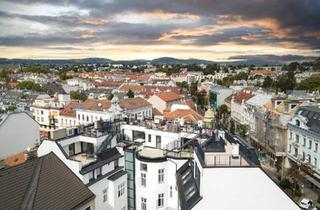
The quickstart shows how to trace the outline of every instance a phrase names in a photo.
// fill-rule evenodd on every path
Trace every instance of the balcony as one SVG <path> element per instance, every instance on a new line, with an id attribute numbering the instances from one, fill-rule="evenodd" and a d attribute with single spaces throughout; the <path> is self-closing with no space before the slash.
<path id="1" fill-rule="evenodd" d="M 69 157 L 72 161 L 73 160 L 80 162 L 82 167 L 89 165 L 91 163 L 96 161 L 97 159 L 95 155 L 93 154 L 81 153 L 79 154 L 73 155 Z"/>

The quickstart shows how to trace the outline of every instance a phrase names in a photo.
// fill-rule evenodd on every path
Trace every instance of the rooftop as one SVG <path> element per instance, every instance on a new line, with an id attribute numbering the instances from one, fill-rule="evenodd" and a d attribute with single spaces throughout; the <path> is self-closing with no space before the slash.
<path id="1" fill-rule="evenodd" d="M 106 99 L 104 100 L 88 99 L 87 100 L 82 103 L 81 103 L 76 107 L 77 109 L 92 110 L 106 110 L 110 108 L 111 107 L 111 103 L 110 101 Z"/>
<path id="2" fill-rule="evenodd" d="M 170 102 L 182 99 L 183 97 L 184 96 L 171 92 L 164 92 L 160 93 L 155 94 L 164 101 L 166 102 Z"/>
<path id="3" fill-rule="evenodd" d="M 152 105 L 147 101 L 142 98 L 138 97 L 134 98 L 125 99 L 119 102 L 120 107 L 126 109 L 134 109 L 147 106 L 148 106 Z"/>
<path id="4" fill-rule="evenodd" d="M 70 169 L 54 154 L 50 153 L 48 155 L 28 161 L 18 166 L 9 168 L 0 171 L 0 185 L 1 189 L 0 194 L 1 200 L 0 205 L 0 209 L 32 209 L 36 210 L 49 209 L 57 209 L 66 210 L 73 209 L 95 197 L 94 195 Z M 19 184 L 17 188 L 17 180 Z"/>

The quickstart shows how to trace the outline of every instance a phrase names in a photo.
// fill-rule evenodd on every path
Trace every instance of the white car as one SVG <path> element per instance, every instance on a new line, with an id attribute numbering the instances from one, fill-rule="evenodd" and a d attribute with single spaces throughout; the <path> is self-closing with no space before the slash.
<path id="1" fill-rule="evenodd" d="M 303 209 L 310 209 L 308 208 L 312 207 L 312 201 L 309 199 L 304 198 L 300 201 L 299 206 Z"/>

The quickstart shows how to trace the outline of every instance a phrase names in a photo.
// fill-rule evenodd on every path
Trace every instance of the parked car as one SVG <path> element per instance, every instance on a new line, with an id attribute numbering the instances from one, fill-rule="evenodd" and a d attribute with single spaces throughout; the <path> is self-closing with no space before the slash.
<path id="1" fill-rule="evenodd" d="M 310 209 L 308 208 L 312 207 L 312 201 L 309 199 L 304 198 L 300 201 L 299 206 L 303 209 Z"/>

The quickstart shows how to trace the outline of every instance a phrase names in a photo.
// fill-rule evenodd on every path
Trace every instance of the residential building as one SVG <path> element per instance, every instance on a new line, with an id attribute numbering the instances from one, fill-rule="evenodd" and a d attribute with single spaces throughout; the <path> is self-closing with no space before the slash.
<path id="1" fill-rule="evenodd" d="M 52 139 L 47 139 L 43 141 L 38 149 L 38 156 L 41 157 L 53 152 L 96 196 L 95 203 L 95 209 L 100 210 L 106 209 L 117 210 L 126 209 L 127 205 L 127 174 L 124 170 L 124 163 L 122 150 L 115 147 L 117 139 L 116 135 L 118 133 L 117 125 L 109 122 L 100 121 L 95 123 L 95 125 L 83 126 L 79 126 L 78 128 L 57 130 L 52 132 Z"/>
<path id="2" fill-rule="evenodd" d="M 157 93 L 150 97 L 148 100 L 149 103 L 153 105 L 151 106 L 156 109 L 161 113 L 163 113 L 164 110 L 171 107 L 171 105 L 176 104 L 183 104 L 183 96 L 175 93 L 169 92 L 165 92 L 161 93 Z"/>
<path id="3" fill-rule="evenodd" d="M 231 102 L 231 116 L 232 120 L 234 120 L 236 127 L 240 126 L 241 125 L 249 126 L 249 121 L 253 119 L 253 110 L 248 108 L 246 105 L 246 102 L 250 99 L 255 96 L 255 94 L 248 90 L 244 90 L 246 91 L 241 91 L 234 94 L 232 99 Z"/>
<path id="4" fill-rule="evenodd" d="M 0 170 L 0 194 L 1 200 L 0 205 L 0 209 L 8 209 L 12 210 L 17 209 L 29 209 L 35 210 L 52 209 L 67 210 L 71 209 L 80 210 L 95 210 L 95 196 L 88 188 L 54 153 L 49 153 L 47 155 L 29 160 L 19 166 L 11 167 L 7 169 Z"/>
<path id="5" fill-rule="evenodd" d="M 134 98 L 130 98 L 122 100 L 119 102 L 119 106 L 122 108 L 124 113 L 128 118 L 133 119 L 139 119 L 152 118 L 152 106 L 149 102 L 142 98 L 138 97 Z"/>
<path id="6" fill-rule="evenodd" d="M 19 153 L 23 153 L 31 148 L 35 147 L 35 145 L 40 143 L 39 124 L 30 116 L 24 112 L 20 112 L 16 113 L 13 113 L 0 115 L 0 160 L 6 159 Z"/>
<path id="7" fill-rule="evenodd" d="M 135 209 L 139 210 L 154 209 L 185 209 L 189 210 L 208 209 L 215 207 L 222 210 L 237 209 L 241 210 L 268 209 L 300 209 L 296 203 L 288 197 L 286 193 L 282 191 L 260 167 L 259 162 L 254 149 L 241 140 L 234 138 L 223 130 L 219 130 L 212 135 L 202 134 L 196 130 L 185 132 L 183 126 L 176 129 L 171 129 L 166 126 L 162 127 L 147 123 L 146 126 L 136 125 L 121 125 L 121 132 L 126 142 L 123 147 L 125 152 L 125 166 L 128 173 L 128 210 Z M 243 193 L 243 189 L 249 189 L 249 193 Z M 259 180 L 258 185 L 251 180 Z M 230 202 L 230 195 L 234 202 Z M 259 202 L 252 202 L 252 200 L 259 200 Z"/>
<path id="8" fill-rule="evenodd" d="M 320 151 L 319 147 L 320 143 L 320 108 L 313 106 L 308 106 L 304 107 L 300 107 L 294 116 L 290 120 L 288 123 L 288 158 L 290 161 L 291 165 L 301 166 L 301 174 L 306 177 L 308 181 L 318 189 L 320 189 L 320 166 L 319 161 L 320 155 Z"/>
<path id="9" fill-rule="evenodd" d="M 69 95 L 55 94 L 55 96 L 51 98 L 49 95 L 45 94 L 43 95 L 39 95 L 35 100 L 31 108 L 32 113 L 33 111 L 33 116 L 36 121 L 40 124 L 40 135 L 42 136 L 49 137 L 49 135 L 50 131 L 55 130 L 57 127 L 57 122 L 58 124 L 57 118 L 59 115 L 61 110 L 65 109 L 64 108 L 71 100 Z"/>
<path id="10" fill-rule="evenodd" d="M 211 86 L 211 88 L 209 90 L 208 95 L 209 99 L 209 103 L 211 107 L 217 109 L 223 104 L 224 104 L 224 100 L 228 97 L 233 94 L 233 90 L 229 88 L 227 88 L 220 86 Z"/>
<path id="11" fill-rule="evenodd" d="M 76 121 L 76 113 L 75 106 L 80 103 L 78 100 L 72 100 L 64 109 L 60 111 L 59 116 L 57 116 L 57 127 L 59 128 L 63 128 L 74 127 L 77 125 Z"/>
<path id="12" fill-rule="evenodd" d="M 87 99 L 87 100 L 81 103 L 75 107 L 77 119 L 76 120 L 77 125 L 85 125 L 90 124 L 102 119 L 103 120 L 110 120 L 112 117 L 112 113 L 111 113 L 107 111 L 111 108 L 112 102 L 106 99 L 104 100 L 91 99 Z"/>

